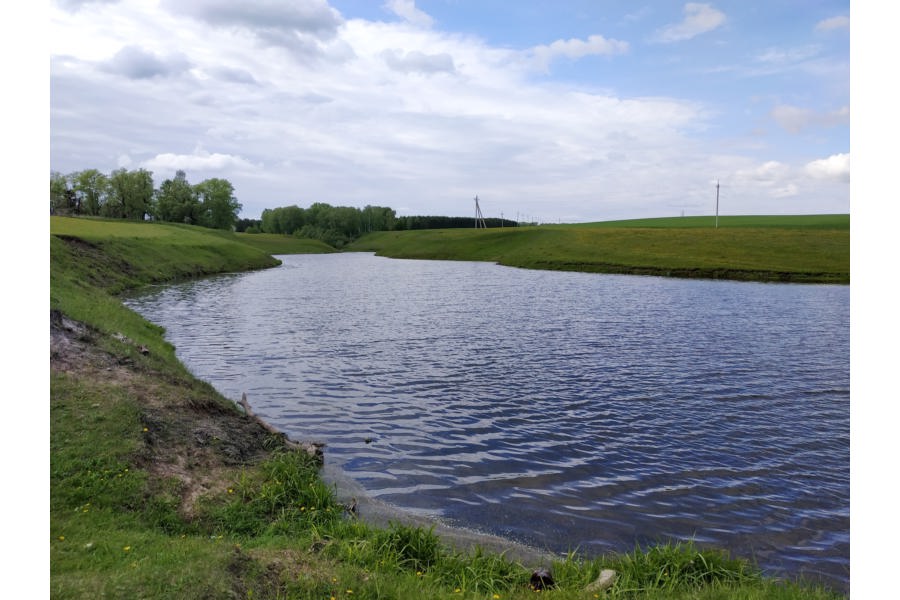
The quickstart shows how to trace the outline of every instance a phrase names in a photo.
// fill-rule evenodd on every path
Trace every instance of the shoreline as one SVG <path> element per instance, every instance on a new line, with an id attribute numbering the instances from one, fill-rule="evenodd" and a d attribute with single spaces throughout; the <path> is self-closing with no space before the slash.
<path id="1" fill-rule="evenodd" d="M 394 523 L 432 529 L 441 540 L 456 550 L 463 552 L 471 552 L 478 548 L 503 555 L 531 569 L 549 568 L 553 561 L 566 558 L 498 535 L 447 523 L 437 517 L 416 514 L 408 510 L 379 500 L 370 496 L 361 484 L 349 477 L 339 466 L 326 464 L 319 470 L 323 480 L 330 486 L 335 486 L 337 501 L 346 504 L 356 499 L 358 518 L 365 523 L 377 528 L 387 527 Z"/>
<path id="2" fill-rule="evenodd" d="M 235 401 L 235 405 L 241 408 L 245 415 L 271 433 L 281 437 L 286 447 L 315 456 L 320 463 L 319 475 L 326 484 L 334 487 L 336 500 L 346 506 L 354 503 L 356 516 L 366 524 L 378 528 L 389 527 L 392 523 L 430 529 L 446 544 L 455 549 L 466 553 L 480 549 L 500 554 L 533 568 L 549 568 L 554 561 L 565 557 L 498 535 L 447 523 L 439 518 L 416 514 L 409 510 L 373 498 L 364 487 L 336 465 L 328 464 L 325 457 L 326 444 L 321 442 L 292 440 L 288 435 L 255 413 L 244 393 L 240 401 Z"/>

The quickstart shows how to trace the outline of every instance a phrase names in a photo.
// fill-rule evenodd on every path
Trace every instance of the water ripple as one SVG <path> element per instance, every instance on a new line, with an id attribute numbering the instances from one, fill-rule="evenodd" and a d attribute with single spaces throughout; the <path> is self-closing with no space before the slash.
<path id="1" fill-rule="evenodd" d="M 669 537 L 719 545 L 758 561 L 768 572 L 817 578 L 846 591 L 849 579 L 849 291 L 846 287 L 757 284 L 528 271 L 475 263 L 386 260 L 367 255 L 289 256 L 278 269 L 161 288 L 128 303 L 164 328 L 186 366 L 234 400 L 246 391 L 256 411 L 295 438 L 327 441 L 327 459 L 361 482 L 370 494 L 412 510 L 559 551 L 624 551 Z"/>

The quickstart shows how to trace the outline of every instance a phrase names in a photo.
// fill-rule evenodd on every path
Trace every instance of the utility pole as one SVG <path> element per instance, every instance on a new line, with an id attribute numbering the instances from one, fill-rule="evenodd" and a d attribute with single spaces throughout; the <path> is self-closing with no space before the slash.
<path id="1" fill-rule="evenodd" d="M 476 211 L 475 218 L 475 227 L 476 229 L 480 227 L 486 229 L 486 223 L 483 217 L 482 212 L 480 208 L 478 196 L 476 194 L 475 201 L 475 207 Z"/>
<path id="2" fill-rule="evenodd" d="M 719 181 L 717 178 L 716 193 L 716 208 L 715 227 L 717 230 L 718 226 L 719 204 L 719 190 L 720 186 Z"/>

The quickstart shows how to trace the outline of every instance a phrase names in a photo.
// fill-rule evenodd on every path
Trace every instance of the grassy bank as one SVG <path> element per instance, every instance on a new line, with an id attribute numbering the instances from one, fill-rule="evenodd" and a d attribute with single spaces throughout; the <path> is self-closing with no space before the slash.
<path id="1" fill-rule="evenodd" d="M 757 215 L 719 216 L 718 227 L 723 229 L 732 228 L 812 229 L 846 231 L 850 230 L 850 216 L 846 214 L 833 214 L 829 215 Z M 570 226 L 584 228 L 690 228 L 715 228 L 717 219 L 713 216 L 689 216 L 681 217 L 647 218 L 576 224 Z"/>
<path id="2" fill-rule="evenodd" d="M 194 379 L 177 360 L 162 331 L 122 305 L 116 295 L 136 286 L 215 272 L 260 268 L 277 262 L 229 235 L 183 226 L 51 220 L 50 529 L 50 595 L 54 598 L 397 598 L 532 598 L 531 568 L 549 566 L 558 586 L 541 594 L 562 598 L 837 598 L 824 589 L 764 579 L 752 566 L 718 552 L 684 544 L 595 559 L 565 558 L 550 565 L 520 565 L 500 555 L 482 552 L 462 553 L 448 547 L 429 530 L 399 525 L 377 529 L 350 515 L 321 480 L 315 455 L 292 449 L 204 382 Z M 587 588 L 607 567 L 619 572 L 614 586 L 605 592 Z"/>
<path id="3" fill-rule="evenodd" d="M 539 269 L 762 281 L 849 284 L 849 216 L 821 217 L 733 217 L 720 220 L 720 228 L 703 227 L 699 218 L 661 219 L 578 225 L 565 225 L 479 230 L 468 229 L 380 232 L 368 235 L 347 247 L 352 251 L 373 251 L 384 257 L 490 261 L 509 266 Z"/>
<path id="4" fill-rule="evenodd" d="M 267 234 L 263 233 L 255 234 L 239 233 L 234 235 L 238 241 L 250 245 L 271 255 L 288 254 L 311 254 L 334 253 L 335 249 L 321 241 L 278 234 Z"/>

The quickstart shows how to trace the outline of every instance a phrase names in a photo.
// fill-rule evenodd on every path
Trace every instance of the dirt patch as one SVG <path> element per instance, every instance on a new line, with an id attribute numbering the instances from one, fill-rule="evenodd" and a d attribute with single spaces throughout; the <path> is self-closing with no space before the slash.
<path id="1" fill-rule="evenodd" d="M 223 491 L 241 466 L 255 464 L 270 456 L 272 451 L 285 446 L 285 438 L 268 430 L 257 420 L 242 413 L 238 408 L 216 394 L 213 389 L 198 382 L 179 381 L 157 372 L 131 347 L 124 336 L 111 336 L 68 318 L 58 311 L 50 311 L 50 373 L 61 373 L 122 389 L 139 407 L 144 443 L 136 458 L 139 466 L 160 478 L 178 481 L 182 503 L 181 512 L 190 518 L 197 499 L 205 493 Z M 118 347 L 123 348 L 121 353 L 106 351 L 101 346 Z M 109 337 L 109 344 L 98 343 L 105 337 Z"/>

